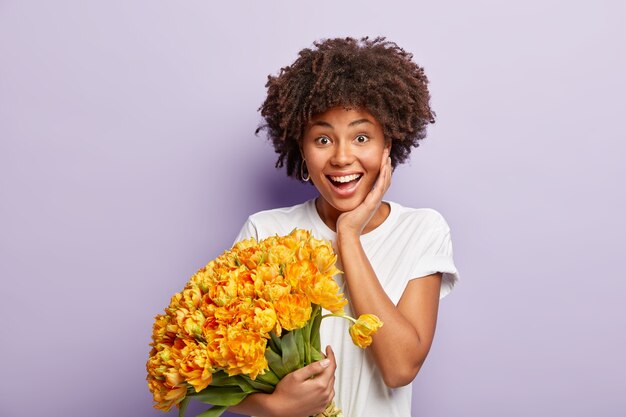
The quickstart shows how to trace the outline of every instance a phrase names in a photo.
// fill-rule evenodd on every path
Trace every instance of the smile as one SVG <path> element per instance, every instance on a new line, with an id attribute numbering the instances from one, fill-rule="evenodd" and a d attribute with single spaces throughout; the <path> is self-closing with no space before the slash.
<path id="1" fill-rule="evenodd" d="M 331 180 L 332 181 L 338 183 L 347 183 L 355 180 L 360 178 L 362 174 L 351 174 L 353 175 L 339 176 L 328 176 Z"/>
<path id="2" fill-rule="evenodd" d="M 363 177 L 363 174 L 351 174 L 349 175 L 338 176 L 330 175 L 326 176 L 333 188 L 337 194 L 344 197 L 348 197 L 352 195 L 356 190 L 361 178 Z"/>

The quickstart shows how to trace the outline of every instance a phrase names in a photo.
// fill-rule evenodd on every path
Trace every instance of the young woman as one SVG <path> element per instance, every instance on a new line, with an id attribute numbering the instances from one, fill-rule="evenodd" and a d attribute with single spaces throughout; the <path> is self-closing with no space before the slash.
<path id="1" fill-rule="evenodd" d="M 333 398 L 346 417 L 409 417 L 411 412 L 411 384 L 425 360 L 434 336 L 439 300 L 451 290 L 458 277 L 453 261 L 449 227 L 443 217 L 433 209 L 411 209 L 383 199 L 391 183 L 392 169 L 407 159 L 411 150 L 425 137 L 426 126 L 435 121 L 429 105 L 428 82 L 423 70 L 412 61 L 412 55 L 383 38 L 358 40 L 346 37 L 314 43 L 314 48 L 302 50 L 294 63 L 268 79 L 268 95 L 261 108 L 266 129 L 278 155 L 277 167 L 286 166 L 287 174 L 314 184 L 320 197 L 295 206 L 260 212 L 249 217 L 237 240 L 251 237 L 262 239 L 275 234 L 286 235 L 295 227 L 311 230 L 315 237 L 332 241 L 339 257 L 339 268 L 345 272 L 336 278 L 349 300 L 346 310 L 350 315 L 376 314 L 384 323 L 369 348 L 364 351 L 352 345 L 345 320 L 325 319 L 321 329 L 322 344 L 332 346 L 326 349 L 327 358 L 294 372 L 283 379 L 272 394 L 254 394 L 230 411 L 258 416 L 311 416 L 322 411 Z"/>

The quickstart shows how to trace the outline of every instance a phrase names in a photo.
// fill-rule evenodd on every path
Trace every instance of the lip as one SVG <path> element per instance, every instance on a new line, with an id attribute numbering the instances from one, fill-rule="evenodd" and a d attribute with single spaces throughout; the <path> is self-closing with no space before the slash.
<path id="1" fill-rule="evenodd" d="M 356 191 L 360 184 L 360 183 L 364 176 L 363 173 L 357 172 L 352 173 L 342 173 L 338 175 L 334 173 L 332 174 L 327 174 L 325 177 L 330 186 L 330 189 L 337 195 L 341 197 L 350 197 L 355 194 Z M 353 184 L 349 188 L 345 188 L 341 189 L 335 186 L 333 182 L 328 178 L 331 176 L 344 176 L 351 175 L 353 174 L 357 174 L 361 177 Z"/>

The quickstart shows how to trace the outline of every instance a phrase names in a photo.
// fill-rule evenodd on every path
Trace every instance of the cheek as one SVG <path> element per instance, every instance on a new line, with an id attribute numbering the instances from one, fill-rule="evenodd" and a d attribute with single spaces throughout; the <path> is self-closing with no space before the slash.
<path id="1" fill-rule="evenodd" d="M 383 153 L 383 148 L 378 149 L 371 149 L 366 152 L 361 156 L 361 160 L 365 168 L 369 170 L 373 170 L 377 171 L 380 169 Z"/>

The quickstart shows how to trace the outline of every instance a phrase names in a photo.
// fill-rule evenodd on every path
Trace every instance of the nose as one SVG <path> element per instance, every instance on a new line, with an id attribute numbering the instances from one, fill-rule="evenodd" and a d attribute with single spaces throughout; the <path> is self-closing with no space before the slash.
<path id="1" fill-rule="evenodd" d="M 335 147 L 334 152 L 330 161 L 332 165 L 339 166 L 346 166 L 351 164 L 354 160 L 354 155 L 348 141 L 339 140 Z"/>

